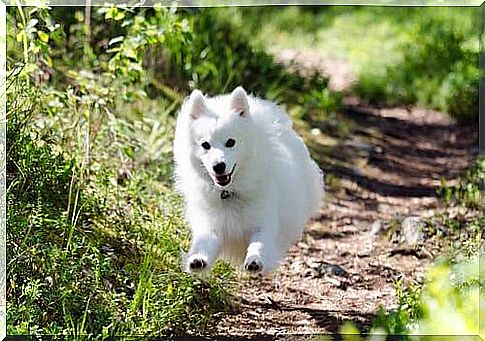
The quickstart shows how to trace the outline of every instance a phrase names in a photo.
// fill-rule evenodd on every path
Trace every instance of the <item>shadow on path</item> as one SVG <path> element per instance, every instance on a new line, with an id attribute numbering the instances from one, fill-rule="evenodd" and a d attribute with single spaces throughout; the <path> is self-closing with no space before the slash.
<path id="1" fill-rule="evenodd" d="M 445 114 L 429 110 L 414 108 L 410 109 L 400 108 L 382 109 L 365 105 L 360 102 L 345 106 L 339 118 L 352 128 L 344 139 L 337 139 L 338 143 L 331 147 L 320 143 L 315 138 L 310 144 L 312 154 L 324 170 L 341 179 L 350 180 L 365 190 L 382 196 L 403 197 L 436 197 L 441 180 L 453 180 L 469 166 L 478 152 L 478 129 L 476 125 L 459 126 L 450 121 Z M 311 122 L 319 126 L 318 122 Z"/>
<path id="2" fill-rule="evenodd" d="M 254 310 L 261 309 L 267 311 L 279 312 L 280 313 L 289 312 L 306 315 L 310 318 L 315 321 L 316 325 L 326 331 L 326 333 L 337 334 L 341 331 L 339 329 L 346 321 L 352 321 L 356 327 L 362 330 L 368 329 L 376 315 L 352 310 L 345 310 L 345 312 L 337 310 L 327 310 L 301 306 L 290 305 L 282 302 L 268 303 L 251 302 L 243 298 L 241 302 L 245 310 L 249 309 Z M 261 322 L 270 324 L 275 322 L 269 319 L 265 320 L 263 316 L 261 321 L 253 321 L 253 323 L 261 323 Z M 285 325 L 285 321 L 280 321 L 279 325 Z M 291 322 L 287 321 L 288 326 L 291 326 Z M 252 324 L 249 320 L 247 324 Z"/>

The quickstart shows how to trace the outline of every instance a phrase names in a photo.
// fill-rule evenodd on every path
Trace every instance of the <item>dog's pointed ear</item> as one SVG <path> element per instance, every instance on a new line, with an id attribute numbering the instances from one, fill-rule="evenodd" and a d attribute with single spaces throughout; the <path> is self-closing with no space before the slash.
<path id="1" fill-rule="evenodd" d="M 242 116 L 247 116 L 249 112 L 249 106 L 246 92 L 242 86 L 240 86 L 233 90 L 231 94 L 231 109 L 232 109 L 240 115 L 238 116 L 244 117 Z"/>
<path id="2" fill-rule="evenodd" d="M 204 97 L 201 91 L 196 89 L 194 90 L 193 90 L 189 98 L 189 114 L 191 118 L 195 120 L 199 118 L 204 112 L 206 109 L 206 105 Z"/>

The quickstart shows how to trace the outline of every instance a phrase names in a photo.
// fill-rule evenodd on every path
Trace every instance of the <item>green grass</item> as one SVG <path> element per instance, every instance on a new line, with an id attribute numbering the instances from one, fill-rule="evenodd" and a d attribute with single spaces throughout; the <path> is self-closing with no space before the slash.
<path id="1" fill-rule="evenodd" d="M 192 277 L 182 272 L 180 261 L 180 250 L 187 247 L 188 235 L 182 216 L 180 199 L 172 192 L 163 167 L 156 167 L 148 162 L 146 153 L 133 159 L 129 178 L 118 171 L 122 161 L 118 157 L 129 143 L 119 145 L 120 141 L 137 143 L 145 142 L 143 128 L 133 127 L 132 136 L 123 136 L 124 121 L 117 117 L 113 130 L 107 125 L 97 132 L 96 140 L 92 137 L 94 125 L 82 124 L 82 116 L 76 116 L 74 107 L 65 108 L 63 120 L 77 127 L 76 135 L 81 135 L 79 150 L 68 150 L 54 140 L 48 129 L 39 128 L 39 124 L 53 123 L 48 120 L 42 104 L 45 95 L 30 88 L 22 80 L 14 80 L 8 94 L 8 207 L 8 334 L 58 334 L 107 336 L 112 335 L 143 335 L 205 333 L 212 329 L 229 305 L 230 287 L 233 279 L 231 269 L 221 265 L 206 279 Z M 89 152 L 86 151 L 82 132 L 91 134 Z M 143 148 L 135 148 L 141 153 Z"/>
<path id="2" fill-rule="evenodd" d="M 313 13 L 298 7 L 289 7 L 267 16 L 275 23 L 271 25 L 264 25 L 258 38 L 264 41 L 274 40 L 272 46 L 276 49 L 291 48 L 299 50 L 312 49 L 325 56 L 344 60 L 349 62 L 354 72 L 360 73 L 363 68 L 376 67 L 397 61 L 399 57 L 399 53 L 396 49 L 399 42 L 406 38 L 402 29 L 388 18 L 391 11 L 386 11 L 380 8 L 369 9 L 351 8 L 347 10 L 331 7 L 324 7 L 320 9 L 316 9 Z M 304 20 L 307 24 L 297 24 Z"/>

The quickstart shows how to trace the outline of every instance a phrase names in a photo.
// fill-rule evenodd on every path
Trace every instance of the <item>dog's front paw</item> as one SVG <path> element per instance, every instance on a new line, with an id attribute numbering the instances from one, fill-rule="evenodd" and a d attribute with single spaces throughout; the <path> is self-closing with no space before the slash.
<path id="1" fill-rule="evenodd" d="M 246 259 L 244 267 L 247 271 L 255 273 L 262 272 L 263 268 L 263 264 L 259 257 L 253 256 L 254 257 L 249 257 Z"/>
<path id="2" fill-rule="evenodd" d="M 187 271 L 191 273 L 195 272 L 199 272 L 205 270 L 207 267 L 207 261 L 205 257 L 198 254 L 194 254 L 188 258 L 187 267 Z"/>

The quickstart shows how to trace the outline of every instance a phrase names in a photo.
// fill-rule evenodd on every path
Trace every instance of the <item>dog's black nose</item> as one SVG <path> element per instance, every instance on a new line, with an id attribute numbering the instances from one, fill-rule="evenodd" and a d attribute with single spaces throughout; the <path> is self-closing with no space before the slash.
<path id="1" fill-rule="evenodd" d="M 217 174 L 223 174 L 226 168 L 226 164 L 224 162 L 220 162 L 222 163 L 219 163 L 214 166 L 213 167 L 214 172 Z"/>

